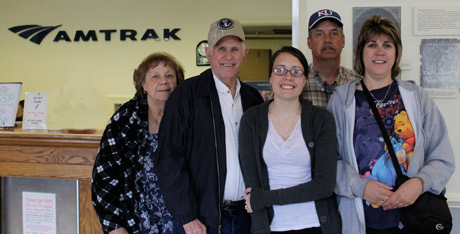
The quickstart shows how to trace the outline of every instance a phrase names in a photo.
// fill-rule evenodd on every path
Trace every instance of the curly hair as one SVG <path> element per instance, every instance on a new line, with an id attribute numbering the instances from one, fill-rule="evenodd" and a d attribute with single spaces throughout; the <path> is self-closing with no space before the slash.
<path id="1" fill-rule="evenodd" d="M 150 68 L 154 68 L 162 62 L 167 66 L 171 67 L 175 71 L 177 84 L 178 84 L 184 80 L 184 70 L 181 64 L 171 55 L 165 52 L 159 52 L 148 55 L 142 62 L 138 67 L 138 68 L 134 70 L 133 78 L 133 82 L 135 86 L 137 94 L 142 98 L 146 98 L 144 91 L 142 86 L 145 81 L 145 77 Z"/>

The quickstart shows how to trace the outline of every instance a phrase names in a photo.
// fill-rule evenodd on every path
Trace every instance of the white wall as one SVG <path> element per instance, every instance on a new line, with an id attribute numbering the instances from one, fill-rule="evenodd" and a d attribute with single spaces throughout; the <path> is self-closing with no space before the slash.
<path id="1" fill-rule="evenodd" d="M 346 36 L 346 44 L 341 57 L 343 65 L 352 69 L 352 57 L 353 53 L 352 48 L 352 24 L 353 20 L 352 15 L 352 11 L 353 7 L 401 6 L 401 26 L 402 30 L 403 52 L 402 61 L 411 61 L 412 69 L 407 71 L 402 71 L 401 78 L 405 80 L 414 80 L 420 85 L 420 47 L 421 39 L 432 38 L 458 38 L 460 35 L 452 36 L 440 36 L 436 37 L 418 36 L 413 36 L 413 6 L 460 6 L 460 2 L 455 0 L 427 1 L 429 0 L 409 1 L 389 0 L 384 4 L 380 1 L 366 1 L 352 0 L 348 1 L 326 0 L 319 1 L 311 0 L 301 1 L 298 5 L 298 11 L 300 12 L 299 29 L 299 38 L 292 38 L 299 41 L 299 49 L 303 51 L 307 57 L 308 61 L 312 61 L 311 53 L 307 46 L 307 35 L 308 19 L 311 14 L 320 9 L 328 8 L 337 11 L 341 16 L 344 23 L 344 33 Z M 456 158 L 456 162 L 460 162 L 460 129 L 460 125 L 457 118 L 460 116 L 460 99 L 433 99 L 445 118 L 449 129 L 449 134 Z M 458 168 L 447 185 L 447 196 L 450 206 L 455 212 L 454 221 L 460 222 L 458 208 L 460 208 L 460 171 Z M 451 233 L 460 233 L 460 227 L 457 227 L 456 231 Z"/>

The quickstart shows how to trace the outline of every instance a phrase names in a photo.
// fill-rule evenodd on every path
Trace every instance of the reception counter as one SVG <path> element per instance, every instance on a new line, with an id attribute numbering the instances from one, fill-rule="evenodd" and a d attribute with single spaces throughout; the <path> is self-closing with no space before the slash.
<path id="1" fill-rule="evenodd" d="M 0 130 L 0 177 L 16 177 L 78 180 L 78 185 L 79 233 L 102 233 L 101 227 L 91 202 L 91 177 L 93 165 L 97 152 L 102 133 L 102 131 L 97 130 L 35 130 L 8 129 L 4 130 Z"/>

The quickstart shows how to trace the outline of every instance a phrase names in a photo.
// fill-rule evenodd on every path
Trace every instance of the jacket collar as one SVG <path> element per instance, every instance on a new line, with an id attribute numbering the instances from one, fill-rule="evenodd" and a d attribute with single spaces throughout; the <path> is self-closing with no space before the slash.
<path id="1" fill-rule="evenodd" d="M 213 87 L 215 91 L 215 83 L 213 79 L 213 75 L 211 69 L 207 69 L 199 75 L 196 90 L 196 94 L 199 96 L 204 96 L 208 95 L 212 87 Z"/>

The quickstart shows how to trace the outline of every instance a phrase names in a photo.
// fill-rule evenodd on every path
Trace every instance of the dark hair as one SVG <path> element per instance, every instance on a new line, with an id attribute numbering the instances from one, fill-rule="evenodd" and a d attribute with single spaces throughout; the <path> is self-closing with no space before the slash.
<path id="1" fill-rule="evenodd" d="M 146 97 L 142 86 L 145 81 L 145 77 L 150 68 L 154 68 L 162 62 L 167 66 L 171 67 L 175 71 L 177 84 L 178 84 L 184 80 L 184 70 L 181 64 L 171 55 L 167 53 L 163 52 L 159 52 L 148 55 L 142 62 L 138 67 L 138 68 L 134 70 L 133 78 L 133 82 L 135 86 L 137 94 L 142 98 Z"/>
<path id="2" fill-rule="evenodd" d="M 282 53 L 288 53 L 295 57 L 299 60 L 303 67 L 304 71 L 305 77 L 307 77 L 309 71 L 307 70 L 309 69 L 307 60 L 303 53 L 299 50 L 298 49 L 291 46 L 285 46 L 283 47 L 274 53 L 270 61 L 270 70 L 269 74 L 271 74 L 273 72 L 273 68 L 274 62 L 278 56 Z"/>
<path id="3" fill-rule="evenodd" d="M 374 39 L 379 36 L 384 35 L 388 37 L 394 44 L 396 49 L 395 62 L 392 67 L 391 76 L 394 77 L 398 76 L 401 71 L 399 65 L 402 55 L 402 45 L 400 33 L 396 25 L 390 20 L 386 18 L 383 18 L 379 15 L 375 15 L 368 19 L 362 24 L 358 38 L 354 63 L 354 69 L 358 74 L 363 75 L 365 71 L 363 59 L 363 51 L 365 46 L 369 41 Z"/>

